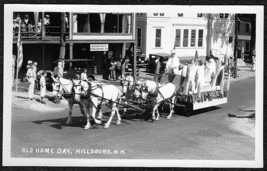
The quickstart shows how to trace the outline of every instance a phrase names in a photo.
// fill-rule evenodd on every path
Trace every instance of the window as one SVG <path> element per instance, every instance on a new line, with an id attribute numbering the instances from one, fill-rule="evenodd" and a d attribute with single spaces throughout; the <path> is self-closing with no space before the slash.
<path id="1" fill-rule="evenodd" d="M 177 47 L 180 47 L 181 35 L 181 30 L 180 29 L 176 29 L 176 34 L 175 41 L 175 45 L 173 46 Z"/>
<path id="2" fill-rule="evenodd" d="M 156 29 L 156 36 L 155 43 L 155 47 L 161 47 L 161 29 Z"/>
<path id="3" fill-rule="evenodd" d="M 137 29 L 137 47 L 141 47 L 142 43 L 142 28 L 140 27 L 138 28 Z"/>
<path id="4" fill-rule="evenodd" d="M 240 23 L 241 22 L 237 21 L 237 28 L 239 32 L 240 30 Z"/>
<path id="5" fill-rule="evenodd" d="M 188 47 L 188 29 L 184 29 L 183 43 L 183 47 Z"/>
<path id="6" fill-rule="evenodd" d="M 196 30 L 191 30 L 191 47 L 195 47 L 196 34 Z"/>
<path id="7" fill-rule="evenodd" d="M 203 31 L 201 28 L 198 32 L 198 47 L 202 47 L 203 45 Z"/>
<path id="8" fill-rule="evenodd" d="M 73 32 L 76 33 L 132 33 L 132 14 L 128 14 L 110 13 L 95 13 L 79 14 L 79 13 L 73 15 Z"/>
<path id="9" fill-rule="evenodd" d="M 222 13 L 220 13 L 220 18 L 223 18 L 224 14 Z"/>

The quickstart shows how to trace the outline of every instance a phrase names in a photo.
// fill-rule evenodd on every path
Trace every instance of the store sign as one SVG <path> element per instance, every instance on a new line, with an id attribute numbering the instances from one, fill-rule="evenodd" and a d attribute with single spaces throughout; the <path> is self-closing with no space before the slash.
<path id="1" fill-rule="evenodd" d="M 90 44 L 90 51 L 108 51 L 109 47 L 108 49 L 108 44 Z"/>

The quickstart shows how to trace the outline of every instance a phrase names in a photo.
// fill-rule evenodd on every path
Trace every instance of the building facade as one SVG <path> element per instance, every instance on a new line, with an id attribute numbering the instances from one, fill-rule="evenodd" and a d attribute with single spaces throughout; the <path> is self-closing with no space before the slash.
<path id="1" fill-rule="evenodd" d="M 199 56 L 206 56 L 210 55 L 211 50 L 214 55 L 220 57 L 228 56 L 229 57 L 234 55 L 234 45 L 235 27 L 234 14 L 213 14 L 191 13 L 156 13 L 148 13 L 144 14 L 142 18 L 142 23 L 137 19 L 137 26 L 142 26 L 143 34 L 146 34 L 146 36 L 141 36 L 146 40 L 141 40 L 142 44 L 140 50 L 145 53 L 147 57 L 151 54 L 158 53 L 170 53 L 173 48 L 179 57 L 194 57 L 197 50 Z M 146 22 L 146 29 L 143 23 Z"/>
<path id="2" fill-rule="evenodd" d="M 65 16 L 65 32 L 64 36 L 66 47 L 65 59 L 93 59 L 97 69 L 96 70 L 98 75 L 103 75 L 103 78 L 107 78 L 108 59 L 121 60 L 129 53 L 134 59 L 136 56 L 136 18 L 134 13 L 63 13 Z M 26 74 L 26 69 L 27 61 L 30 60 L 38 62 L 38 69 L 53 70 L 57 60 L 59 59 L 60 43 L 60 32 L 62 17 L 62 13 L 50 12 L 20 12 L 18 13 L 14 13 L 13 46 L 13 54 L 16 54 L 16 47 L 18 36 L 18 26 L 16 26 L 16 21 L 20 19 L 22 21 L 20 26 L 21 34 L 21 38 L 23 45 L 23 52 L 24 60 L 20 74 Z M 72 67 L 82 68 L 83 64 L 82 63 Z M 25 18 L 29 18 L 29 22 L 26 24 Z M 73 66 L 64 66 L 68 68 Z"/>

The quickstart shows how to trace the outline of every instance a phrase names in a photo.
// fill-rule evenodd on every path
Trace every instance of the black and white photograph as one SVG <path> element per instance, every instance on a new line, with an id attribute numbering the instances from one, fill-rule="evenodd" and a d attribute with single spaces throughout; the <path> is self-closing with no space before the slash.
<path id="1" fill-rule="evenodd" d="M 263 168 L 263 30 L 264 6 L 230 6 L 128 5 L 106 5 L 4 4 L 4 35 L 3 150 L 3 166 L 33 166 L 138 167 L 182 167 Z"/>

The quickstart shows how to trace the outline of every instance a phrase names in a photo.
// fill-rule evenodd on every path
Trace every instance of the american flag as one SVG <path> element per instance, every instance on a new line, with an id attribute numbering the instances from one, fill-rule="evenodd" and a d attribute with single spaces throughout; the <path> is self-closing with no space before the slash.
<path id="1" fill-rule="evenodd" d="M 19 71 L 23 63 L 23 50 L 21 38 L 20 30 L 19 31 L 17 43 L 18 56 L 17 57 L 17 70 Z M 20 21 L 19 24 L 20 26 Z M 20 27 L 18 28 L 20 29 Z"/>

